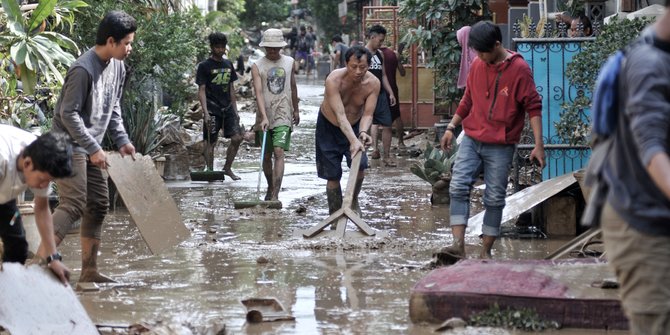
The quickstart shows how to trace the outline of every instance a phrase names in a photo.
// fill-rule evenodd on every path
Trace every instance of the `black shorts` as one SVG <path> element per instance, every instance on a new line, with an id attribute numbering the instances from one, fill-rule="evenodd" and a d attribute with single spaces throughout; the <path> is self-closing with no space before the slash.
<path id="1" fill-rule="evenodd" d="M 233 108 L 228 108 L 223 111 L 223 116 L 215 115 L 210 113 L 209 124 L 204 124 L 203 129 L 203 139 L 209 139 L 209 143 L 215 143 L 218 139 L 218 134 L 221 129 L 223 129 L 224 138 L 230 138 L 243 132 L 239 124 L 239 117 Z"/>
<path id="2" fill-rule="evenodd" d="M 346 157 L 348 167 L 351 167 L 350 142 L 344 135 L 338 126 L 334 125 L 327 120 L 319 110 L 315 134 L 316 140 L 316 156 L 317 174 L 319 178 L 330 180 L 340 180 L 342 176 L 342 158 Z M 365 170 L 368 166 L 368 162 L 367 155 L 363 151 L 359 171 Z M 354 132 L 358 137 L 359 131 L 359 124 L 351 125 Z"/>
<path id="3" fill-rule="evenodd" d="M 28 245 L 20 214 L 15 199 L 5 204 L 0 204 L 0 237 L 4 245 L 4 253 L 2 259 L 3 262 L 12 262 L 25 263 L 28 256 Z"/>
<path id="4" fill-rule="evenodd" d="M 390 106 L 390 109 L 392 121 L 395 121 L 399 116 L 400 118 L 400 106 L 397 87 L 393 89 L 394 95 L 396 99 L 396 104 L 392 106 Z"/>
<path id="5" fill-rule="evenodd" d="M 376 107 L 373 116 L 373 125 L 391 126 L 393 121 L 391 116 L 391 112 L 389 102 L 389 98 L 386 92 L 382 90 L 379 95 L 377 101 Z"/>

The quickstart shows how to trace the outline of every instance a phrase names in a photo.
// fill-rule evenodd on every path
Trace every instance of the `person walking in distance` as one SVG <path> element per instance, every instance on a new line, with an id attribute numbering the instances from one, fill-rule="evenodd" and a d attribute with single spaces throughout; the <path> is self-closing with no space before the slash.
<path id="1" fill-rule="evenodd" d="M 226 34 L 215 32 L 209 35 L 211 55 L 208 59 L 200 63 L 197 68 L 196 82 L 199 87 L 198 96 L 203 113 L 203 138 L 205 142 L 204 154 L 208 170 L 213 171 L 214 153 L 214 148 L 218 139 L 218 133 L 222 128 L 224 137 L 231 140 L 226 152 L 226 159 L 223 169 L 224 174 L 235 180 L 241 179 L 232 170 L 232 164 L 236 156 L 243 138 L 243 131 L 239 124 L 239 116 L 237 110 L 236 98 L 233 84 L 238 78 L 231 62 L 223 57 L 226 51 L 227 39 Z"/>
<path id="2" fill-rule="evenodd" d="M 269 187 L 264 200 L 277 201 L 283 178 L 285 161 L 285 151 L 289 151 L 292 127 L 299 124 L 300 120 L 298 105 L 297 87 L 293 70 L 294 61 L 291 57 L 280 54 L 280 50 L 286 45 L 281 29 L 268 29 L 263 34 L 260 46 L 265 48 L 266 56 L 253 64 L 252 69 L 253 84 L 258 107 L 256 128 L 258 132 L 257 137 L 262 138 L 259 132 L 267 132 L 266 149 L 263 161 L 263 170 Z M 274 155 L 274 166 L 272 159 Z"/>
<path id="3" fill-rule="evenodd" d="M 332 57 L 333 63 L 333 68 L 336 69 L 346 67 L 345 55 L 348 48 L 343 42 L 341 35 L 336 35 L 332 37 L 331 45 L 334 49 L 334 53 Z"/>
<path id="4" fill-rule="evenodd" d="M 477 52 L 478 58 L 473 62 L 467 78 L 466 90 L 453 118 L 441 139 L 442 150 L 449 151 L 455 138 L 454 133 L 457 126 L 462 125 L 465 135 L 459 147 L 450 184 L 450 223 L 454 240 L 453 244 L 438 253 L 438 261 L 441 256 L 451 260 L 465 257 L 464 238 L 469 215 L 471 190 L 483 167 L 485 188 L 484 199 L 485 213 L 483 221 L 483 246 L 480 253 L 481 258 L 492 258 L 491 248 L 499 234 L 508 181 L 508 176 L 517 143 L 524 127 L 525 115 L 528 114 L 535 141 L 535 145 L 530 154 L 531 160 L 537 162 L 543 169 L 545 162 L 541 119 L 542 105 L 529 66 L 520 54 L 505 49 L 502 44 L 502 35 L 499 27 L 488 21 L 481 21 L 472 26 L 469 37 L 469 45 Z"/>
<path id="5" fill-rule="evenodd" d="M 368 29 L 368 42 L 366 47 L 372 54 L 369 71 L 379 79 L 381 86 L 373 121 L 371 133 L 374 142 L 377 136 L 377 126 L 381 126 L 382 132 L 383 164 L 388 167 L 393 167 L 398 165 L 390 159 L 390 152 L 392 132 L 392 120 L 390 106 L 397 104 L 396 99 L 387 77 L 384 65 L 384 60 L 383 53 L 379 50 L 385 40 L 386 30 L 383 26 L 375 25 Z M 372 159 L 380 159 L 380 153 L 376 149 L 372 154 Z"/>
<path id="6" fill-rule="evenodd" d="M 105 15 L 98 27 L 95 46 L 80 56 L 69 68 L 58 100 L 54 111 L 53 130 L 67 135 L 74 146 L 73 163 L 74 177 L 56 180 L 59 193 L 59 204 L 53 215 L 54 225 L 57 245 L 63 240 L 75 221 L 81 219 L 81 245 L 82 269 L 79 282 L 112 282 L 112 279 L 99 273 L 97 260 L 100 249 L 102 233 L 102 225 L 109 206 L 107 178 L 107 155 L 100 145 L 107 131 L 120 154 L 134 156 L 135 149 L 130 140 L 123 124 L 120 104 L 126 73 L 123 60 L 127 58 L 131 51 L 137 25 L 135 19 L 123 11 L 111 11 Z"/>
<path id="7" fill-rule="evenodd" d="M 396 132 L 398 143 L 398 148 L 402 149 L 406 147 L 404 140 L 404 126 L 401 118 L 400 109 L 398 98 L 399 91 L 396 79 L 396 69 L 399 74 L 404 77 L 406 73 L 405 69 L 402 63 L 400 63 L 400 55 L 404 48 L 404 44 L 401 43 L 397 52 L 390 48 L 385 46 L 380 48 L 383 54 L 385 63 L 384 66 L 389 83 L 392 89 L 393 94 L 396 98 L 396 103 L 390 106 L 391 115 Z M 375 151 L 377 149 L 375 140 Z"/>

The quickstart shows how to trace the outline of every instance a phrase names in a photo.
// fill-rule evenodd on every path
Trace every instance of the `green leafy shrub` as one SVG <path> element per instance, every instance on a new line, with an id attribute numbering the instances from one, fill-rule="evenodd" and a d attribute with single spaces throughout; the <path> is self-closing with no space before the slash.
<path id="1" fill-rule="evenodd" d="M 591 106 L 591 96 L 585 92 L 593 92 L 600 68 L 607 58 L 617 50 L 626 46 L 652 21 L 646 18 L 642 19 L 637 18 L 633 20 L 614 21 L 606 26 L 593 42 L 584 44 L 582 51 L 574 57 L 567 67 L 566 75 L 572 85 L 579 90 L 578 96 L 574 101 L 563 104 L 563 110 L 559 121 L 555 122 L 557 133 L 564 142 L 572 144 L 588 144 L 588 135 L 590 131 L 590 121 L 583 111 Z"/>
<path id="2" fill-rule="evenodd" d="M 550 329 L 560 329 L 560 324 L 555 321 L 548 321 L 541 319 L 535 310 L 528 308 L 523 308 L 518 310 L 507 308 L 503 310 L 495 303 L 491 308 L 475 315 L 470 318 L 470 325 L 478 327 L 490 327 L 516 329 L 535 332 Z"/>
<path id="3" fill-rule="evenodd" d="M 464 26 L 473 24 L 484 19 L 490 19 L 491 15 L 488 5 L 488 0 L 473 0 L 465 1 L 443 0 L 405 0 L 400 2 L 400 16 L 410 21 L 417 22 L 417 26 L 408 28 L 407 33 L 401 40 L 409 45 L 416 44 L 425 50 L 433 51 L 428 66 L 434 68 L 436 106 L 436 110 L 442 110 L 461 100 L 464 90 L 457 87 L 461 50 L 456 34 L 457 30 Z"/>
<path id="4" fill-rule="evenodd" d="M 458 149 L 458 145 L 454 144 L 450 152 L 446 152 L 434 146 L 430 143 L 427 143 L 424 153 L 424 161 L 420 163 L 415 163 L 410 166 L 410 171 L 422 179 L 434 185 L 441 180 L 449 180 L 451 175 L 451 170 L 456 158 L 456 153 Z"/>

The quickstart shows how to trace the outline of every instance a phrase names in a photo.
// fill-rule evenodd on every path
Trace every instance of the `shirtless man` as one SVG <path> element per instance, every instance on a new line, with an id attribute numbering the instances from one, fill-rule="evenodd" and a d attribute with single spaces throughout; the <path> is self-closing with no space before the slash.
<path id="1" fill-rule="evenodd" d="M 380 82 L 374 75 L 368 72 L 369 62 L 372 56 L 368 50 L 361 46 L 353 46 L 345 54 L 346 67 L 332 71 L 326 80 L 325 87 L 325 97 L 320 109 L 315 133 L 316 139 L 316 151 L 317 173 L 320 178 L 327 180 L 327 196 L 330 215 L 341 208 L 343 199 L 340 183 L 342 173 L 341 164 L 343 156 L 346 157 L 348 166 L 351 166 L 352 157 L 358 152 L 362 152 L 360 171 L 356 184 L 352 206 L 360 215 L 360 209 L 358 203 L 358 197 L 364 177 L 363 170 L 368 167 L 365 146 L 372 144 L 372 139 L 368 132 L 371 124 L 380 88 Z"/>

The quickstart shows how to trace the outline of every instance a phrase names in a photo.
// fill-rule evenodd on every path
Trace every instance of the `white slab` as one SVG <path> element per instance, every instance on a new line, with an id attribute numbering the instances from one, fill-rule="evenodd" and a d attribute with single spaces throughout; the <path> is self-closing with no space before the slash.
<path id="1" fill-rule="evenodd" d="M 184 225 L 177 207 L 163 180 L 159 175 L 151 158 L 147 156 L 136 155 L 134 161 L 129 155 L 123 158 L 117 153 L 109 153 L 108 158 L 109 165 L 108 171 L 129 212 L 151 252 L 155 254 L 173 247 L 186 239 L 190 236 L 190 232 Z"/>
<path id="2" fill-rule="evenodd" d="M 504 207 L 501 224 L 504 224 L 556 194 L 577 182 L 572 172 L 561 176 L 547 180 L 519 191 L 506 198 L 506 206 Z M 468 226 L 466 232 L 469 235 L 478 235 L 482 234 L 483 217 L 486 211 L 482 211 L 468 220 Z"/>
<path id="3" fill-rule="evenodd" d="M 70 286 L 65 286 L 48 270 L 36 265 L 32 265 L 27 267 L 17 263 L 5 263 L 0 274 L 0 325 L 12 334 L 43 335 L 100 334 Z"/>

